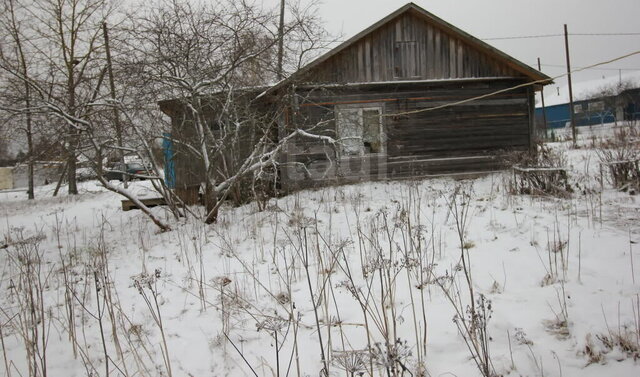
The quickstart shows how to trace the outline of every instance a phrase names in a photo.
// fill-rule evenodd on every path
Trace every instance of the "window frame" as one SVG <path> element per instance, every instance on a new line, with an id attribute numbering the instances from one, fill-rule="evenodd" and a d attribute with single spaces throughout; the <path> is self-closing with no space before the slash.
<path id="1" fill-rule="evenodd" d="M 357 154 L 349 154 L 345 153 L 343 146 L 339 144 L 338 153 L 339 158 L 356 158 L 366 156 L 386 155 L 387 151 L 387 139 L 384 112 L 384 103 L 367 103 L 365 104 L 357 104 L 335 105 L 335 121 L 336 134 L 339 140 L 341 140 L 343 132 L 341 130 L 343 118 L 341 114 L 343 112 L 348 112 L 357 111 L 360 124 L 360 128 L 361 132 L 360 139 L 361 146 L 360 150 L 361 152 Z M 364 111 L 370 111 L 373 110 L 378 111 L 379 123 L 379 132 L 380 150 L 377 152 L 368 152 L 365 150 L 364 131 L 365 122 L 364 115 Z"/>
<path id="2" fill-rule="evenodd" d="M 604 112 L 605 110 L 605 104 L 603 100 L 595 100 L 597 101 L 592 101 L 588 103 L 587 108 L 589 112 Z"/>

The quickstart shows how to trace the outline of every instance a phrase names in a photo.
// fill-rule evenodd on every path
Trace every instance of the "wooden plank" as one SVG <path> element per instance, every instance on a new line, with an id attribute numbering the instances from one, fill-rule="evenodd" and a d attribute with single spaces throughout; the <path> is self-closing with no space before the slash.
<path id="1" fill-rule="evenodd" d="M 365 75 L 364 50 L 363 43 L 358 43 L 357 45 L 357 49 L 355 49 L 356 58 L 357 64 L 356 68 L 356 72 L 354 72 L 354 77 L 355 75 L 357 82 L 362 82 L 367 81 L 363 78 Z"/>
<path id="2" fill-rule="evenodd" d="M 139 199 L 141 203 L 150 208 L 155 206 L 166 205 L 164 198 L 147 198 Z M 121 203 L 123 211 L 128 211 L 134 209 L 140 209 L 133 201 L 129 200 L 122 200 Z"/>
<path id="3" fill-rule="evenodd" d="M 425 31 L 426 49 L 425 47 L 426 53 L 426 58 L 425 60 L 426 70 L 424 78 L 427 79 L 431 79 L 435 78 L 435 72 L 434 68 L 435 63 L 434 58 L 434 45 L 433 28 L 428 24 Z"/>
<path id="4" fill-rule="evenodd" d="M 380 36 L 379 32 L 372 35 L 371 42 L 371 50 L 372 72 L 372 81 L 381 81 L 381 66 L 380 43 Z"/>
<path id="5" fill-rule="evenodd" d="M 450 41 L 449 37 L 445 34 L 441 34 L 441 39 L 442 39 L 441 43 L 442 53 L 441 60 L 442 58 L 442 65 L 443 73 L 442 78 L 446 79 L 451 78 L 450 61 L 451 61 L 450 54 Z"/>
<path id="6" fill-rule="evenodd" d="M 464 51 L 465 51 L 464 47 L 461 42 L 462 41 L 458 41 L 457 44 L 457 55 L 456 59 L 457 65 L 457 77 L 468 77 L 468 75 L 464 73 L 463 67 L 465 54 Z"/>
<path id="7" fill-rule="evenodd" d="M 441 33 L 434 29 L 435 47 L 434 54 L 435 68 L 435 73 L 433 78 L 439 79 L 440 78 L 444 78 L 443 67 L 442 53 L 441 44 Z"/>
<path id="8" fill-rule="evenodd" d="M 366 82 L 371 82 L 372 80 L 372 72 L 371 49 L 371 42 L 370 38 L 366 38 L 364 42 L 364 62 L 365 76 L 364 78 Z"/>
<path id="9" fill-rule="evenodd" d="M 458 78 L 457 65 L 457 51 L 456 40 L 453 38 L 449 38 L 449 77 L 452 78 Z"/>

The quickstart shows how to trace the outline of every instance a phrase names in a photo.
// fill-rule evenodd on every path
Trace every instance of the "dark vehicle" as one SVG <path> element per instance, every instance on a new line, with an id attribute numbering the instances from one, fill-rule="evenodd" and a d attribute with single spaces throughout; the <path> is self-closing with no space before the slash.
<path id="1" fill-rule="evenodd" d="M 124 164 L 120 163 L 116 163 L 110 168 L 105 170 L 103 176 L 107 181 L 114 180 L 124 181 L 124 177 L 127 176 L 128 180 L 139 179 L 144 180 L 149 173 L 148 169 L 143 165 L 139 163 L 130 163 Z"/>

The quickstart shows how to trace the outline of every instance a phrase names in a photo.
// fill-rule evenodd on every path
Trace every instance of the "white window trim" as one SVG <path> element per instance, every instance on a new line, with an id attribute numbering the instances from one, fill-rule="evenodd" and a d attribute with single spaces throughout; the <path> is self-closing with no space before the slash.
<path id="1" fill-rule="evenodd" d="M 366 104 L 357 104 L 337 105 L 335 108 L 336 130 L 336 134 L 340 140 L 340 111 L 346 110 L 349 111 L 358 110 L 358 115 L 361 121 L 364 121 L 363 112 L 369 110 L 377 110 L 379 113 L 379 118 L 380 130 L 379 130 L 381 145 L 380 152 L 370 152 L 368 153 L 364 152 L 359 155 L 343 155 L 341 146 L 338 150 L 340 158 L 357 158 L 365 156 L 369 156 L 386 155 L 387 151 L 387 138 L 384 113 L 384 103 L 368 103 Z M 364 147 L 364 141 L 361 139 L 362 143 Z"/>

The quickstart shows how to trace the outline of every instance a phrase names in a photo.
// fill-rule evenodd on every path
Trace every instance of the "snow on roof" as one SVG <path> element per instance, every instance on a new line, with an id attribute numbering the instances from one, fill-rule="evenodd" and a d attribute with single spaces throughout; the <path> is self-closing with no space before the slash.
<path id="1" fill-rule="evenodd" d="M 603 88 L 614 86 L 621 82 L 631 82 L 635 84 L 634 87 L 640 87 L 640 71 L 623 74 L 622 76 L 612 76 L 596 79 L 577 82 L 573 81 L 573 97 L 574 101 L 584 99 L 589 95 Z M 546 87 L 544 92 L 545 96 L 545 106 L 551 106 L 568 103 L 569 97 L 568 84 L 564 78 L 556 81 L 557 83 L 564 81 L 564 85 L 550 85 Z M 540 94 L 536 94 L 536 107 L 541 107 L 542 105 Z"/>

